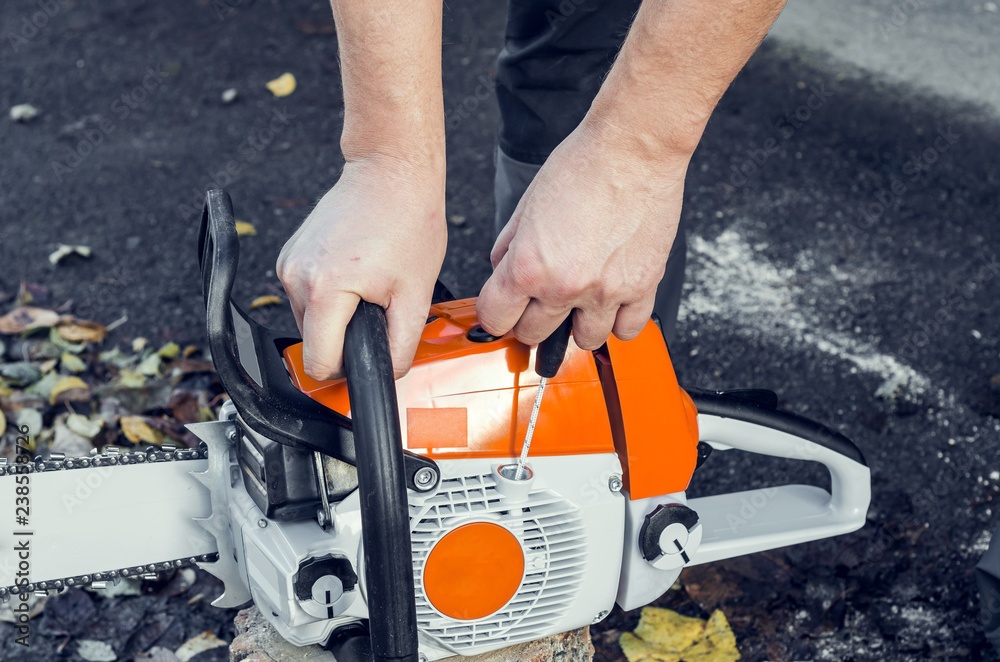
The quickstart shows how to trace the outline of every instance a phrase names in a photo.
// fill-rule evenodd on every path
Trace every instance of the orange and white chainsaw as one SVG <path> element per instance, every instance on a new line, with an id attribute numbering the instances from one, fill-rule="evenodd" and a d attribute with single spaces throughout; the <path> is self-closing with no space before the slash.
<path id="1" fill-rule="evenodd" d="M 37 459 L 0 466 L 0 596 L 22 602 L 32 593 L 148 575 L 195 564 L 222 579 L 226 591 L 213 604 L 228 608 L 253 602 L 287 640 L 297 645 L 326 644 L 340 658 L 409 662 L 480 653 L 599 622 L 616 604 L 630 610 L 659 598 L 688 566 L 846 533 L 862 527 L 870 500 L 870 473 L 859 450 L 845 437 L 813 421 L 779 410 L 770 391 L 701 392 L 679 388 L 663 337 L 654 321 L 628 343 L 612 338 L 597 352 L 576 348 L 568 331 L 536 348 L 486 333 L 477 323 L 474 299 L 433 304 L 409 375 L 394 383 L 383 309 L 362 301 L 345 336 L 345 380 L 318 382 L 305 375 L 300 342 L 260 326 L 231 300 L 239 249 L 231 203 L 224 191 L 210 191 L 203 216 L 200 255 L 211 354 L 229 399 L 217 421 L 188 426 L 204 443 L 193 449 L 158 448 L 127 453 L 110 448 L 90 457 Z M 821 462 L 831 473 L 831 493 L 814 486 L 792 485 L 688 499 L 685 494 L 695 470 L 713 448 Z"/>

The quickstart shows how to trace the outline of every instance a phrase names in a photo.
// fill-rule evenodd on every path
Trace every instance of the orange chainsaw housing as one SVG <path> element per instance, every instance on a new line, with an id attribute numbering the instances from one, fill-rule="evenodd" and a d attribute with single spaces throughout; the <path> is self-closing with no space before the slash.
<path id="1" fill-rule="evenodd" d="M 649 323 L 636 339 L 624 342 L 613 337 L 597 352 L 581 350 L 571 341 L 559 373 L 547 382 L 532 441 L 531 456 L 561 456 L 617 452 L 623 467 L 623 490 L 634 500 L 685 491 L 696 466 L 698 436 L 696 410 L 691 398 L 678 385 L 663 337 L 654 322 Z M 533 368 L 534 351 L 509 334 L 492 342 L 476 342 L 468 338 L 468 331 L 478 325 L 474 298 L 435 304 L 430 311 L 431 322 L 425 325 L 410 373 L 396 382 L 403 444 L 407 450 L 435 460 L 478 458 L 512 459 L 520 454 L 539 380 Z M 351 416 L 346 380 L 317 381 L 307 375 L 303 367 L 301 342 L 287 347 L 284 355 L 293 383 L 305 394 L 334 411 Z"/>

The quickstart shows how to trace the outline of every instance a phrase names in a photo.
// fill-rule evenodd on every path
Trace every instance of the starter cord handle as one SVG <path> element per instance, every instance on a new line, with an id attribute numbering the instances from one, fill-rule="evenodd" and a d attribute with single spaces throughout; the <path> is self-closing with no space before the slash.
<path id="1" fill-rule="evenodd" d="M 556 375 L 564 359 L 570 337 L 572 324 L 572 311 L 553 333 L 538 345 L 535 361 L 535 370 L 539 376 L 548 379 Z"/>

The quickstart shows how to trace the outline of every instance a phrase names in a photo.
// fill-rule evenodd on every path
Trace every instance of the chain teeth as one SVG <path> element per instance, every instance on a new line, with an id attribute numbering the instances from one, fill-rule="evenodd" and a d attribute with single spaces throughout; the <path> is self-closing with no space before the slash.
<path id="1" fill-rule="evenodd" d="M 120 465 L 198 460 L 209 457 L 206 447 L 178 449 L 175 444 L 164 444 L 161 448 L 152 447 L 145 451 L 122 453 L 119 447 L 106 446 L 103 453 L 98 453 L 96 449 L 91 449 L 89 457 L 66 458 L 63 454 L 53 454 L 48 457 L 25 463 L 8 463 L 5 458 L 0 458 L 0 476 L 24 473 L 36 473 Z M 0 601 L 6 602 L 11 596 L 26 593 L 44 595 L 53 590 L 59 591 L 67 587 L 90 585 L 95 588 L 106 588 L 109 583 L 117 584 L 122 577 L 140 577 L 147 580 L 155 580 L 161 572 L 217 561 L 218 553 L 213 553 L 194 557 L 188 557 L 58 579 L 53 579 L 30 584 L 0 587 Z"/>

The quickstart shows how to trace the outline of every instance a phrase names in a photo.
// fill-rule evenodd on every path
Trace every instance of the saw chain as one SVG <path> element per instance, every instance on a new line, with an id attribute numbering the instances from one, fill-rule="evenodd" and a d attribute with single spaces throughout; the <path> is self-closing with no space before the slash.
<path id="1" fill-rule="evenodd" d="M 197 448 L 178 448 L 170 443 L 160 447 L 151 447 L 144 451 L 124 452 L 118 447 L 108 446 L 101 452 L 94 448 L 88 457 L 67 457 L 58 453 L 24 462 L 10 462 L 5 458 L 0 458 L 0 489 L 4 489 L 4 483 L 18 476 L 35 476 L 43 474 L 82 472 L 130 466 L 190 462 L 208 458 L 208 450 L 204 443 Z M 13 595 L 28 593 L 44 595 L 53 590 L 58 592 L 67 588 L 87 586 L 97 589 L 106 588 L 109 583 L 116 584 L 123 578 L 157 579 L 159 573 L 216 561 L 219 553 L 213 552 L 123 567 L 109 568 L 89 573 L 35 581 L 18 582 L 0 586 L 0 599 L 7 601 Z M 13 532 L 14 538 L 35 534 L 22 526 Z M 4 576 L 4 570 L 16 576 L 9 568 L 0 567 L 0 577 Z M 126 522 L 117 521 L 115 526 L 127 526 Z M 14 551 L 18 551 L 18 543 L 14 544 Z M 31 546 L 26 546 L 24 551 L 29 551 Z"/>

